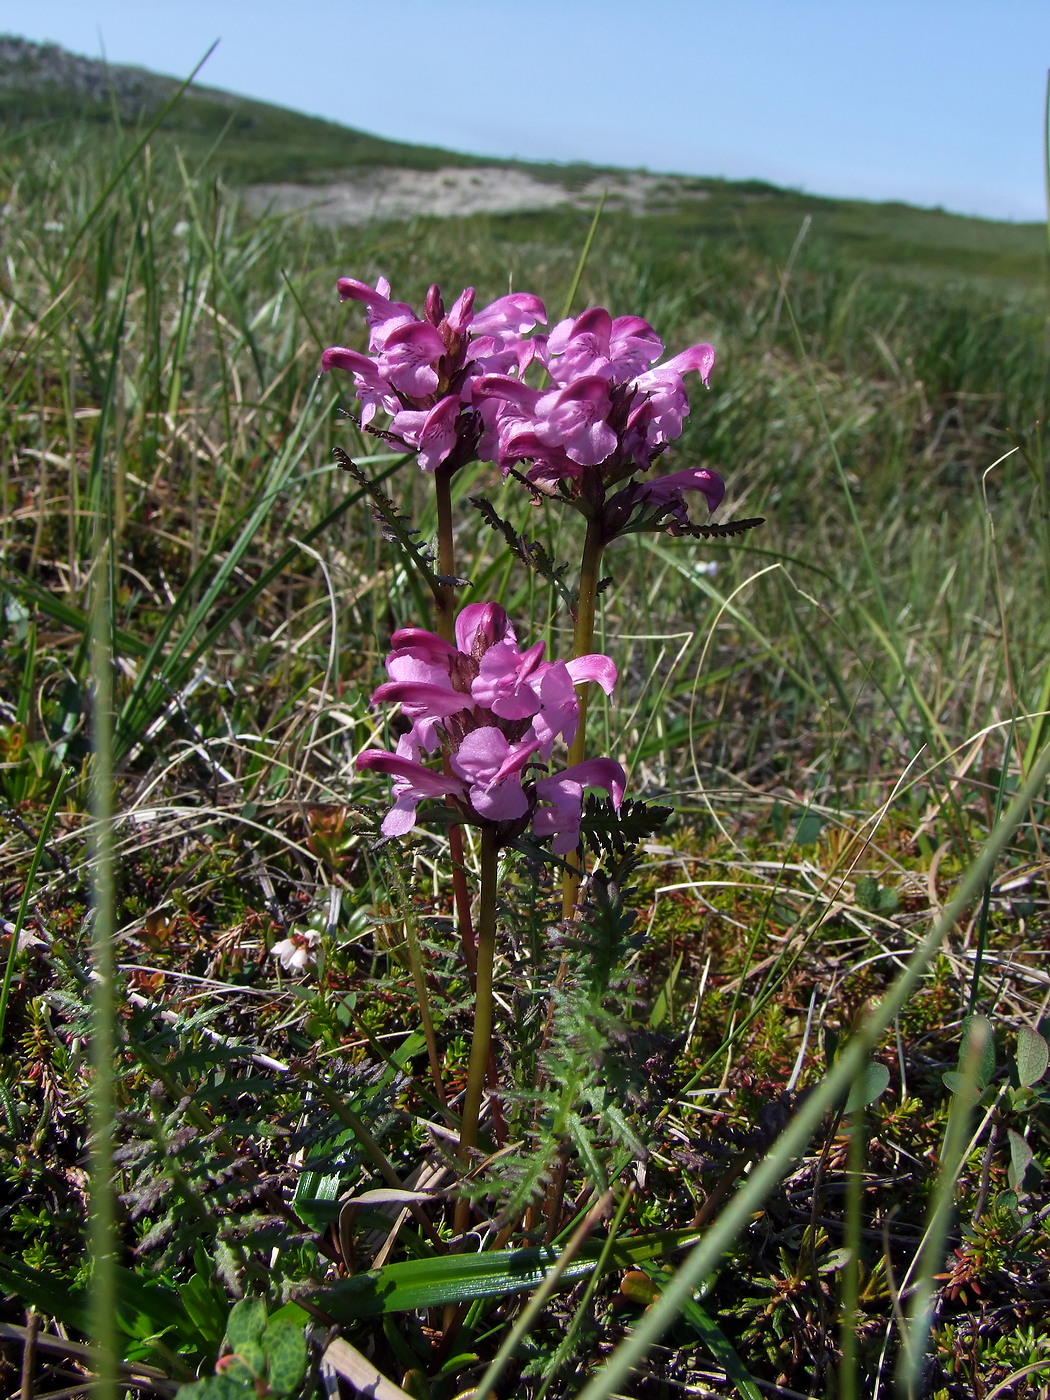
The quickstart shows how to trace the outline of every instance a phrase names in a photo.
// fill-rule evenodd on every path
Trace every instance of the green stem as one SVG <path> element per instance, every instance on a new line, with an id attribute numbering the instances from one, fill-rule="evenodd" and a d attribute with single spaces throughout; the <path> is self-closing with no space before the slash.
<path id="1" fill-rule="evenodd" d="M 445 466 L 438 466 L 434 474 L 437 517 L 437 573 L 443 581 L 455 578 L 455 554 L 451 492 L 452 473 Z M 436 622 L 438 635 L 449 644 L 454 644 L 455 586 L 451 581 L 440 582 L 435 591 Z"/>
<path id="2" fill-rule="evenodd" d="M 601 510 L 596 510 L 595 515 L 588 519 L 581 570 L 573 647 L 573 659 L 592 653 L 597 594 L 604 543 Z M 577 731 L 569 752 L 568 763 L 570 767 L 584 760 L 586 753 L 586 730 L 588 702 L 591 682 L 580 687 Z M 570 920 L 574 911 L 580 880 L 578 856 L 573 852 L 567 858 L 567 866 L 562 883 L 562 917 Z"/>
<path id="3" fill-rule="evenodd" d="M 493 1017 L 493 974 L 496 928 L 496 900 L 498 853 L 495 829 L 483 827 L 481 839 L 480 893 L 477 926 L 478 941 L 474 1024 L 460 1134 L 461 1159 L 466 1167 L 478 1142 L 480 1112 L 491 1046 Z M 462 1200 L 456 1214 L 457 1229 L 464 1229 L 468 1203 Z"/>
<path id="4" fill-rule="evenodd" d="M 436 1096 L 444 1108 L 446 1101 L 441 1075 L 441 1060 L 438 1050 L 415 919 L 411 916 L 411 903 L 402 872 L 395 862 L 392 871 L 397 886 L 401 904 L 405 912 L 404 921 L 408 959 L 412 973 Z"/>
<path id="5" fill-rule="evenodd" d="M 475 975 L 476 952 L 465 866 L 465 855 L 462 828 L 454 824 L 449 833 L 454 902 L 464 960 L 470 977 Z M 434 473 L 436 507 L 438 524 L 437 535 L 438 575 L 444 579 L 455 578 L 455 549 L 451 493 L 452 472 L 440 465 Z M 448 643 L 455 646 L 455 585 L 450 582 L 438 584 L 434 594 L 437 634 Z M 446 776 L 452 776 L 449 758 L 445 756 L 442 767 Z"/>
<path id="6" fill-rule="evenodd" d="M 112 668 L 110 590 L 111 552 L 104 518 L 96 517 L 95 541 L 102 563 L 93 582 L 91 653 L 94 693 L 92 706 L 93 758 L 91 773 L 92 838 L 91 873 L 93 917 L 91 943 L 92 995 L 89 1168 L 89 1246 L 91 1262 L 91 1334 L 96 1353 L 97 1393 L 101 1400 L 116 1400 L 117 1235 L 114 1178 L 114 1146 L 116 1034 L 115 961 L 114 945 L 115 903 L 112 776 Z"/>

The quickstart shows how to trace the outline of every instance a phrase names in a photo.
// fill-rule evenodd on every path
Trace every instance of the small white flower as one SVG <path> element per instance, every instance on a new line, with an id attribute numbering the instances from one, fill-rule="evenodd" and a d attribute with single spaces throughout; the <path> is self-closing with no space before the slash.
<path id="1" fill-rule="evenodd" d="M 291 931 L 290 936 L 274 945 L 270 950 L 271 955 L 278 957 L 284 970 L 302 973 L 314 964 L 315 956 L 314 949 L 320 938 L 318 931 L 296 928 Z"/>

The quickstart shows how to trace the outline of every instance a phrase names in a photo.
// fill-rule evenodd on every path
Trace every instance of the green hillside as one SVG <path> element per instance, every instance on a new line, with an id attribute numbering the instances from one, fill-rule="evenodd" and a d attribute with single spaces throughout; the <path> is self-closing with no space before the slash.
<path id="1" fill-rule="evenodd" d="M 783 260 L 806 222 L 806 245 L 827 245 L 854 263 L 922 280 L 974 280 L 1028 290 L 1045 278 L 1047 240 L 1044 226 L 977 219 L 896 202 L 878 203 L 815 196 L 761 182 L 675 176 L 670 194 L 643 234 L 656 251 L 686 247 L 699 236 L 758 247 Z M 263 182 L 322 183 L 371 168 L 396 167 L 426 171 L 451 166 L 517 168 L 539 179 L 574 189 L 604 173 L 600 167 L 503 161 L 399 142 L 214 89 L 193 84 L 162 119 L 154 145 L 175 144 L 192 165 L 207 160 L 209 169 L 235 185 Z M 179 91 L 177 79 L 73 55 L 53 45 L 36 45 L 14 37 L 0 37 L 0 116 L 6 141 L 68 140 L 86 134 L 103 141 L 117 128 L 131 134 L 148 126 Z M 511 225 L 557 228 L 560 217 L 547 212 L 507 218 Z M 611 183 L 623 172 L 608 171 Z"/>
<path id="2" fill-rule="evenodd" d="M 173 82 L 1 39 L 0 219 L 0 1360 L 28 1398 L 137 1393 L 163 1400 L 334 1400 L 322 1364 L 371 1395 L 432 1400 L 760 1400 L 783 1397 L 1046 1400 L 1050 1349 L 1050 858 L 1050 460 L 1044 428 L 1050 381 L 1041 229 L 715 180 L 600 178 L 647 193 L 648 213 L 609 205 L 593 220 L 594 170 L 556 171 L 587 198 L 542 213 L 434 215 L 344 225 L 252 211 L 237 182 L 461 161 L 207 91 L 192 92 L 151 135 Z M 474 378 L 508 307 L 470 320 L 468 285 L 478 311 L 512 290 L 541 297 L 549 316 L 644 317 L 667 350 L 657 370 L 628 322 L 607 395 L 586 356 L 564 387 L 519 339 L 527 379 Z M 434 337 L 397 319 L 373 364 L 388 407 L 453 408 L 458 461 L 421 462 L 395 434 L 424 415 L 361 417 L 377 378 L 322 371 L 326 346 L 365 350 L 370 330 L 360 302 L 338 299 L 340 274 L 377 284 L 440 324 L 435 282 L 470 330 Z M 576 414 L 560 487 L 499 468 L 462 393 L 467 383 Z M 707 388 L 689 372 L 687 418 L 671 366 L 716 357 Z M 715 472 L 727 488 L 712 522 L 696 497 Z M 406 382 L 397 343 L 425 349 Z M 649 424 L 668 434 L 648 474 Z"/>
<path id="3" fill-rule="evenodd" d="M 218 164 L 226 176 L 239 182 L 327 178 L 351 168 L 395 165 L 421 169 L 482 164 L 478 159 L 434 148 L 395 142 L 277 106 L 193 84 L 161 123 L 159 132 L 176 141 L 189 156 L 203 156 L 219 143 Z M 68 53 L 55 45 L 38 45 L 10 36 L 0 36 L 0 116 L 7 139 L 31 134 L 67 135 L 72 127 L 111 128 L 115 123 L 133 129 L 148 124 L 177 93 L 180 81 L 140 69 L 107 64 Z"/>

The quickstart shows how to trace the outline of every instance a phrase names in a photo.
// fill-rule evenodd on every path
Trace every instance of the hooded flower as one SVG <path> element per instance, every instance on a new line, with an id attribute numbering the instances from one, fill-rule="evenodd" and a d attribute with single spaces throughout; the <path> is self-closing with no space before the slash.
<path id="1" fill-rule="evenodd" d="M 573 767 L 556 780 L 535 776 L 533 769 L 548 762 L 557 739 L 571 744 L 580 716 L 576 685 L 594 681 L 609 695 L 617 678 L 611 659 L 596 653 L 565 663 L 543 661 L 544 643 L 522 650 L 504 609 L 494 604 L 475 604 L 462 609 L 455 620 L 456 647 L 424 629 L 403 629 L 395 634 L 386 669 L 391 678 L 374 692 L 372 704 L 398 702 L 411 727 L 398 741 L 397 753 L 369 749 L 357 757 L 357 770 L 382 772 L 392 778 L 394 803 L 381 825 L 386 837 L 404 835 L 414 827 L 420 801 L 443 798 L 473 822 L 498 826 L 509 840 L 536 814 L 535 834 L 557 836 L 556 851 L 563 854 L 577 843 L 584 786 L 603 786 L 619 805 L 626 779 L 621 766 L 607 759 Z M 437 751 L 445 757 L 445 771 L 437 772 L 422 761 L 423 754 Z"/>
<path id="2" fill-rule="evenodd" d="M 338 279 L 340 299 L 362 302 L 369 329 L 369 354 L 341 346 L 329 347 L 322 356 L 322 372 L 337 369 L 350 373 L 362 407 L 361 423 L 369 426 L 380 411 L 391 418 L 389 434 L 417 452 L 420 468 L 429 472 L 446 463 L 456 467 L 476 458 L 481 422 L 473 404 L 473 383 L 484 374 L 520 375 L 542 348 L 542 339 L 525 339 L 529 332 L 547 319 L 542 301 L 526 292 L 503 296 L 475 313 L 473 288 L 466 288 L 446 315 L 439 288 L 431 286 L 421 318 L 406 304 L 390 300 L 390 284 L 381 277 L 374 289 L 352 277 Z"/>

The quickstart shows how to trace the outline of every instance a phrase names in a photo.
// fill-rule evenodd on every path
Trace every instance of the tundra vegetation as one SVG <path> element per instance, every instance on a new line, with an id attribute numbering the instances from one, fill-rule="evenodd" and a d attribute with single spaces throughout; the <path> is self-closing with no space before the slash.
<path id="1" fill-rule="evenodd" d="M 327 228 L 241 209 L 237 167 L 177 131 L 12 127 L 0 151 L 3 206 L 0 645 L 0 1159 L 5 1386 L 31 1393 L 194 1388 L 209 1400 L 370 1388 L 375 1395 L 636 1396 L 1040 1396 L 1050 1374 L 1050 1089 L 1047 1081 L 1050 492 L 1043 429 L 1050 366 L 1038 231 L 715 183 L 650 217 L 613 209 Z M 596 306 L 655 326 L 670 356 L 711 344 L 708 388 L 693 373 L 682 431 L 646 480 L 687 471 L 718 522 L 764 519 L 743 535 L 692 529 L 681 491 L 632 498 L 624 522 L 665 524 L 605 541 L 588 646 L 579 641 L 585 525 L 523 451 L 507 473 L 463 450 L 440 493 L 441 455 L 417 466 L 430 383 L 366 424 L 351 378 L 369 351 L 360 293 L 335 294 L 340 275 L 446 325 L 430 287 L 475 288 L 478 308 L 538 293 L 553 325 Z M 519 764 L 481 781 L 482 757 L 414 692 L 397 662 L 371 705 L 392 652 L 454 677 L 503 646 L 484 706 L 519 685 L 533 643 L 576 684 L 590 683 L 586 770 L 570 796 L 536 768 L 574 728 L 510 710 L 486 734 Z M 390 759 L 405 735 L 450 759 L 426 781 Z M 485 974 L 463 928 L 493 929 Z M 493 372 L 488 402 L 525 402 Z M 492 1042 L 476 1017 L 488 983 Z"/>

